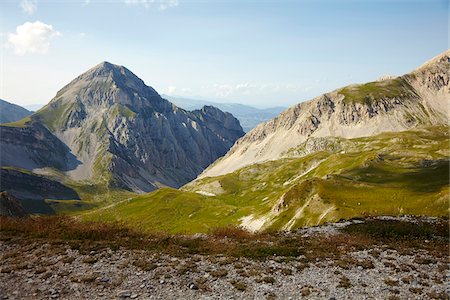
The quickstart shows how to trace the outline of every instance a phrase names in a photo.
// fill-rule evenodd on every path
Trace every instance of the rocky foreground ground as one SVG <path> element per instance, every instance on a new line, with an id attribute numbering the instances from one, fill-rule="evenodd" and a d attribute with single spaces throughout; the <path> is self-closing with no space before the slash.
<path id="1" fill-rule="evenodd" d="M 240 236 L 232 232 L 228 238 L 224 233 L 214 236 L 200 235 L 178 239 L 174 242 L 166 242 L 167 237 L 157 239 L 151 248 L 143 241 L 140 246 L 135 240 L 127 240 L 130 244 L 93 241 L 82 242 L 66 239 L 44 238 L 2 229 L 0 248 L 1 255 L 0 294 L 2 299 L 322 299 L 448 299 L 448 241 L 428 231 L 426 239 L 423 235 L 416 236 L 418 242 L 396 242 L 395 238 L 378 242 L 360 236 L 356 239 L 348 238 L 356 233 L 342 232 L 343 228 L 363 221 L 354 221 L 327 225 L 289 233 L 277 234 L 276 241 L 264 236 Z M 291 245 L 299 244 L 298 251 Z M 267 242 L 264 247 L 260 246 L 261 241 Z M 183 251 L 175 250 L 177 244 Z M 314 242 L 320 240 L 322 247 Z M 283 243 L 291 246 L 282 248 Z"/>

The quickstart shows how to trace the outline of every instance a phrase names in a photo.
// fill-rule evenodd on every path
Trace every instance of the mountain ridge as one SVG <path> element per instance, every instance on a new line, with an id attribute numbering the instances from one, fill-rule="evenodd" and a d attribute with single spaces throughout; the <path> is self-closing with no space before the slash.
<path id="1" fill-rule="evenodd" d="M 240 139 L 236 143 L 228 153 L 205 170 L 198 178 L 227 174 L 252 163 L 276 159 L 282 157 L 283 153 L 305 141 L 310 137 L 320 137 L 335 136 L 350 138 L 368 136 L 387 131 L 400 131 L 423 125 L 448 124 L 450 96 L 449 84 L 450 68 L 449 60 L 450 50 L 447 50 L 412 72 L 396 78 L 364 84 L 352 85 L 337 89 L 296 105 L 287 109 L 274 119 L 259 125 Z"/>
<path id="2" fill-rule="evenodd" d="M 4 123 L 8 123 L 17 121 L 32 114 L 32 112 L 21 106 L 8 102 L 4 100 L 0 99 L 0 124 Z"/>

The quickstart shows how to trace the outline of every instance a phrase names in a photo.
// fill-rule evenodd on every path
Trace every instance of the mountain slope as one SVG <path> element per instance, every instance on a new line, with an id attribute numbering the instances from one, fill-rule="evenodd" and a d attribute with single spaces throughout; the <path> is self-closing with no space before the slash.
<path id="1" fill-rule="evenodd" d="M 13 197 L 28 214 L 54 214 L 55 211 L 47 200 L 55 200 L 63 202 L 76 203 L 75 205 L 81 205 L 79 196 L 75 190 L 57 181 L 33 173 L 22 169 L 23 170 L 8 168 L 0 168 L 0 192 L 4 192 Z"/>
<path id="2" fill-rule="evenodd" d="M 162 96 L 178 106 L 187 110 L 194 110 L 199 109 L 204 106 L 214 106 L 225 112 L 229 112 L 238 119 L 245 132 L 248 132 L 259 124 L 275 117 L 285 109 L 284 107 L 275 107 L 260 109 L 250 106 L 237 103 L 220 103 L 209 101 L 198 100 L 164 95 Z"/>
<path id="3" fill-rule="evenodd" d="M 401 77 L 363 84 L 348 86 L 325 94 L 306 102 L 301 103 L 288 109 L 272 120 L 258 126 L 241 138 L 225 156 L 206 169 L 199 177 L 216 176 L 232 172 L 242 167 L 256 163 L 280 158 L 288 150 L 297 146 L 310 137 L 326 137 L 331 136 L 349 138 L 368 136 L 383 132 L 407 130 L 418 126 L 448 124 L 448 116 L 450 112 L 450 88 L 449 83 L 450 71 L 450 49 L 412 72 Z"/>
<path id="4" fill-rule="evenodd" d="M 1 99 L 0 100 L 0 123 L 5 123 L 14 122 L 32 114 L 32 112 L 22 107 L 8 102 Z"/>
<path id="5" fill-rule="evenodd" d="M 253 231 L 270 230 L 288 230 L 369 215 L 418 215 L 441 216 L 448 214 L 449 180 L 449 126 L 440 126 L 400 132 L 383 133 L 376 136 L 352 139 L 336 138 L 310 138 L 288 154 L 286 158 L 251 165 L 225 175 L 199 179 L 188 184 L 180 190 L 162 189 L 104 209 L 98 209 L 81 216 L 87 220 L 120 221 L 140 229 L 151 231 L 188 232 L 207 232 L 214 228 L 232 224 L 243 226 Z"/>
<path id="6" fill-rule="evenodd" d="M 238 121 L 230 114 L 213 107 L 206 107 L 200 110 L 189 112 L 179 108 L 163 98 L 155 91 L 125 67 L 103 62 L 79 76 L 59 91 L 53 99 L 44 107 L 27 119 L 9 125 L 8 129 L 1 129 L 11 131 L 11 136 L 21 136 L 23 131 L 46 130 L 69 148 L 69 154 L 74 156 L 76 163 L 65 168 L 57 167 L 48 160 L 40 160 L 38 166 L 28 166 L 21 163 L 22 159 L 36 162 L 35 155 L 21 155 L 16 161 L 10 160 L 2 165 L 20 166 L 29 169 L 40 168 L 39 172 L 44 173 L 52 167 L 64 172 L 72 180 L 86 180 L 92 183 L 100 183 L 113 187 L 130 189 L 136 191 L 150 191 L 162 186 L 178 187 L 193 179 L 212 162 L 226 153 L 236 140 L 244 134 Z M 2 141 L 2 149 L 16 149 L 11 146 L 15 141 Z M 52 138 L 43 138 L 46 142 Z"/>

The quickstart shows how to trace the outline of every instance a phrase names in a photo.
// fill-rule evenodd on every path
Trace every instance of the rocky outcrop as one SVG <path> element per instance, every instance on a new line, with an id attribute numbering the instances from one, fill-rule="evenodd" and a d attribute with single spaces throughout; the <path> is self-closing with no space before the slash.
<path id="1" fill-rule="evenodd" d="M 39 168 L 48 167 L 66 171 L 74 168 L 80 163 L 70 151 L 70 149 L 47 129 L 39 123 L 35 123 L 28 126 L 19 127 L 9 126 L 0 126 L 0 134 L 1 138 L 0 149 L 0 166 L 12 166 L 31 170 Z"/>
<path id="2" fill-rule="evenodd" d="M 0 192 L 0 215 L 4 216 L 15 217 L 23 217 L 27 215 L 27 214 L 20 201 L 13 196 L 11 195 L 7 192 Z"/>
<path id="3" fill-rule="evenodd" d="M 244 134 L 238 121 L 231 115 L 213 107 L 205 107 L 200 110 L 189 112 L 179 108 L 163 98 L 155 91 L 125 67 L 103 62 L 75 79 L 58 92 L 48 105 L 30 117 L 31 121 L 27 123 L 25 129 L 13 128 L 12 136 L 21 135 L 42 127 L 69 149 L 77 161 L 69 166 L 55 166 L 52 161 L 43 159 L 43 164 L 33 165 L 20 164 L 12 159 L 2 162 L 2 165 L 20 166 L 32 170 L 33 168 L 52 167 L 65 172 L 72 180 L 86 180 L 111 186 L 146 192 L 162 186 L 178 187 L 192 180 L 211 163 L 225 154 L 238 138 Z M 2 141 L 2 147 L 9 148 L 17 144 L 23 146 L 22 142 L 15 142 L 11 140 Z M 25 153 L 19 159 L 29 158 L 32 154 Z"/>
<path id="4" fill-rule="evenodd" d="M 8 102 L 1 99 L 0 100 L 0 123 L 5 123 L 14 122 L 26 117 L 32 114 L 32 112 L 22 107 Z"/>
<path id="5" fill-rule="evenodd" d="M 80 198 L 76 191 L 56 181 L 34 174 L 11 169 L 1 168 L 0 171 L 0 191 L 5 191 L 19 199 L 34 200 L 54 199 L 55 200 L 79 200 Z"/>
<path id="6" fill-rule="evenodd" d="M 15 199 L 14 203 L 17 202 L 19 203 L 13 207 L 20 207 L 28 214 L 54 214 L 55 212 L 51 205 L 46 200 L 80 200 L 80 198 L 76 191 L 69 187 L 55 180 L 49 179 L 31 172 L 24 171 L 6 168 L 0 168 L 0 191 L 5 193 Z M 7 204 L 7 207 L 12 207 L 10 201 L 9 202 L 11 205 Z"/>
<path id="7" fill-rule="evenodd" d="M 277 117 L 258 126 L 236 142 L 227 155 L 216 162 L 203 172 L 199 178 L 216 176 L 232 172 L 244 166 L 264 161 L 278 159 L 311 138 L 334 137 L 352 138 L 370 136 L 383 132 L 405 130 L 416 127 L 443 124 L 449 124 L 450 92 L 449 80 L 450 72 L 450 49 L 409 74 L 399 77 L 364 84 L 348 86 L 320 96 L 292 107 L 283 112 Z"/>

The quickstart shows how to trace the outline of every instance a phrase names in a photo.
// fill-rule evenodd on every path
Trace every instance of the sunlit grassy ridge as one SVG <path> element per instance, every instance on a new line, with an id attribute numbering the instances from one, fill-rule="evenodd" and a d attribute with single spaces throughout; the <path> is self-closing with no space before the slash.
<path id="1" fill-rule="evenodd" d="M 163 189 L 84 214 L 82 219 L 109 221 L 122 221 L 142 230 L 151 231 L 186 232 L 208 232 L 211 228 L 224 226 L 228 224 L 239 225 L 246 215 L 257 221 L 260 230 L 283 230 L 320 224 L 329 221 L 368 215 L 392 215 L 407 214 L 440 216 L 448 214 L 449 180 L 449 127 L 441 126 L 426 129 L 396 133 L 384 133 L 374 137 L 353 139 L 329 139 L 335 145 L 302 157 L 292 157 L 292 153 L 301 153 L 303 145 L 286 153 L 286 158 L 249 166 L 223 176 L 202 179 L 189 184 L 181 190 Z"/>
<path id="2" fill-rule="evenodd" d="M 371 104 L 373 101 L 383 99 L 387 100 L 390 99 L 403 98 L 407 97 L 412 98 L 419 97 L 409 83 L 403 78 L 397 78 L 380 81 L 371 82 L 364 84 L 347 86 L 338 91 L 339 93 L 345 96 L 344 102 L 348 104 L 358 102 Z"/>

